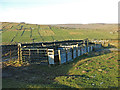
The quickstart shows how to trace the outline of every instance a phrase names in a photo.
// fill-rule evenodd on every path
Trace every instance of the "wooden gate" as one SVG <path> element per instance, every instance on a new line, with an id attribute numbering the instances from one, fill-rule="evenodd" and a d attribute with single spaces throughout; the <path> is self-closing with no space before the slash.
<path id="1" fill-rule="evenodd" d="M 47 48 L 37 48 L 33 47 L 35 48 L 28 47 L 30 48 L 26 47 L 28 48 L 22 48 L 21 52 L 22 50 L 21 55 L 22 53 L 22 60 L 25 64 L 25 62 L 31 63 L 35 63 L 38 64 L 36 63 L 41 64 L 48 64 L 48 52 L 47 54 L 48 50 Z"/>

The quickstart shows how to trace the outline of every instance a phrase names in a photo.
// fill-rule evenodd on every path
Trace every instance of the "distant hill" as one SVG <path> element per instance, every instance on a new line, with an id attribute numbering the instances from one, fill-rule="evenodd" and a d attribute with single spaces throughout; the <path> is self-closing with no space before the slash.
<path id="1" fill-rule="evenodd" d="M 54 26 L 59 27 L 63 28 L 62 27 L 66 28 L 75 29 L 98 29 L 101 30 L 99 29 L 106 30 L 118 30 L 118 25 L 116 24 L 108 24 L 100 23 L 102 24 L 97 23 L 99 24 L 59 24 Z"/>
<path id="2" fill-rule="evenodd" d="M 64 24 L 48 25 L 30 24 L 22 22 L 20 23 L 6 22 L 2 22 L 2 24 L 0 26 L 3 28 L 0 30 L 2 33 L 2 43 L 5 44 L 9 44 L 21 42 L 21 43 L 32 42 L 43 42 L 59 40 L 64 40 L 79 39 L 83 39 L 87 38 L 92 39 L 117 39 L 118 37 L 118 25 L 116 24 Z"/>

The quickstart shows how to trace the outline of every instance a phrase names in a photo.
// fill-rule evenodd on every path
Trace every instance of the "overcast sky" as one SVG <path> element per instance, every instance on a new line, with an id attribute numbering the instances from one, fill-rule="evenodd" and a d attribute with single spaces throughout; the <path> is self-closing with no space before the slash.
<path id="1" fill-rule="evenodd" d="M 0 0 L 0 21 L 3 22 L 23 22 L 37 24 L 69 24 L 73 23 L 77 24 L 96 23 L 118 23 L 118 1 L 120 0 Z"/>

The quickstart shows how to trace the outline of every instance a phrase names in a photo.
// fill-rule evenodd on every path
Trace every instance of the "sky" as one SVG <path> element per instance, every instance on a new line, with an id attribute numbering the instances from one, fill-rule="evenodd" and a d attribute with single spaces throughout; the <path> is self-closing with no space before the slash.
<path id="1" fill-rule="evenodd" d="M 96 23 L 118 23 L 118 4 L 119 0 L 0 0 L 0 22 L 24 22 L 34 24 L 79 24 Z"/>

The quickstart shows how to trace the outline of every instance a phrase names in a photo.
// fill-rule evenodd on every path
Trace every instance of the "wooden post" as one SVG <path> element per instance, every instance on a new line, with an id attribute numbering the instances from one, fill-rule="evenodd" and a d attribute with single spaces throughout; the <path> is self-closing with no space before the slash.
<path id="1" fill-rule="evenodd" d="M 103 45 L 105 48 L 105 40 L 103 40 Z"/>
<path id="2" fill-rule="evenodd" d="M 30 54 L 31 56 L 30 48 L 29 51 L 29 59 L 30 63 L 31 61 Z"/>
<path id="3" fill-rule="evenodd" d="M 48 66 L 49 64 L 49 60 L 48 53 L 49 55 L 48 51 L 48 47 L 47 50 L 47 56 Z"/>
<path id="4" fill-rule="evenodd" d="M 76 52 L 76 57 L 78 57 L 78 45 L 77 43 Z"/>
<path id="5" fill-rule="evenodd" d="M 12 60 L 11 55 L 11 47 L 10 50 L 10 62 Z"/>
<path id="6" fill-rule="evenodd" d="M 106 43 L 104 39 L 104 48 Z"/>
<path id="7" fill-rule="evenodd" d="M 67 48 L 65 48 L 66 54 L 66 63 L 68 61 L 67 52 Z"/>
<path id="8" fill-rule="evenodd" d="M 87 46 L 88 48 L 89 41 L 87 38 Z"/>
<path id="9" fill-rule="evenodd" d="M 61 64 L 61 61 L 60 50 L 58 50 L 59 60 L 59 64 Z"/>
<path id="10" fill-rule="evenodd" d="M 18 60 L 20 64 L 21 56 L 21 43 L 18 43 Z"/>
<path id="11" fill-rule="evenodd" d="M 72 59 L 74 59 L 74 55 L 73 57 L 74 53 L 74 49 L 72 45 Z"/>
<path id="12" fill-rule="evenodd" d="M 20 62 L 23 63 L 22 56 L 22 48 L 20 48 Z"/>
<path id="13" fill-rule="evenodd" d="M 43 42 L 42 45 L 43 46 L 44 46 Z"/>

